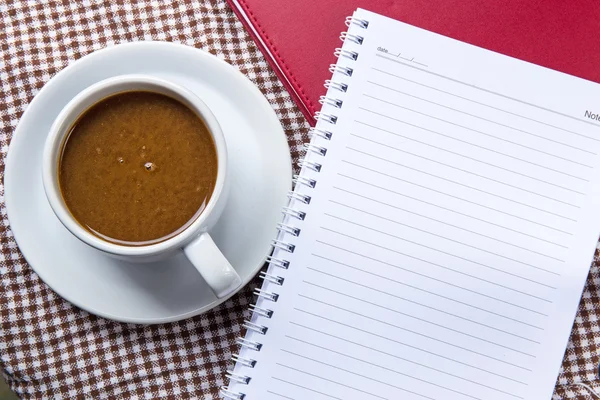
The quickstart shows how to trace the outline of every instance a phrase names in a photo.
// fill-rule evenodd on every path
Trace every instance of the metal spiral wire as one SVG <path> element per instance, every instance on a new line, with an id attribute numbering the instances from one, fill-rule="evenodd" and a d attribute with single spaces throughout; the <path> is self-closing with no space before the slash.
<path id="1" fill-rule="evenodd" d="M 292 254 L 295 249 L 295 244 L 281 240 L 286 234 L 295 237 L 300 235 L 302 229 L 289 223 L 288 217 L 301 221 L 305 220 L 307 212 L 288 206 L 282 209 L 286 222 L 277 224 L 277 228 L 281 235 L 271 243 L 273 247 Z M 268 327 L 257 322 L 257 317 L 271 319 L 276 312 L 268 308 L 262 307 L 252 303 L 249 308 L 254 316 L 252 320 L 245 320 L 242 327 L 261 335 L 267 335 Z M 236 342 L 241 348 L 260 352 L 264 344 L 240 336 Z M 260 272 L 260 278 L 276 286 L 283 286 L 286 279 L 271 272 Z M 266 258 L 266 262 L 271 266 L 287 270 L 290 266 L 290 261 L 283 258 L 271 255 Z M 297 189 L 299 184 L 310 189 L 315 188 L 318 180 L 301 175 L 294 175 L 294 181 Z M 279 298 L 279 294 L 271 291 L 255 288 L 254 293 L 258 298 L 275 303 Z M 309 135 L 312 140 L 316 136 L 325 140 L 331 140 L 333 135 L 331 131 L 321 127 L 309 129 Z M 248 357 L 243 357 L 239 354 L 234 354 L 231 359 L 238 365 L 254 369 L 258 361 Z M 297 164 L 301 169 L 305 168 L 320 173 L 323 164 L 304 158 L 298 160 Z M 247 397 L 245 393 L 235 392 L 223 386 L 219 392 L 225 399 L 236 400 L 243 400 Z M 319 102 L 324 106 L 328 106 L 338 109 L 343 107 L 343 100 L 328 96 L 321 96 Z M 348 89 L 348 84 L 334 79 L 325 81 L 324 87 L 345 93 Z M 232 381 L 246 385 L 250 383 L 251 377 L 228 370 L 226 376 Z M 317 112 L 314 116 L 316 120 L 333 125 L 337 123 L 338 116 L 329 113 Z M 309 205 L 312 197 L 294 190 L 287 193 L 291 201 L 296 201 Z M 341 41 L 349 41 L 361 46 L 365 37 L 343 31 L 340 35 Z M 359 55 L 357 52 L 339 48 L 333 53 L 337 57 L 356 61 Z M 329 69 L 332 74 L 338 73 L 351 77 L 354 71 L 351 67 L 332 64 Z M 327 153 L 327 148 L 313 144 L 305 144 L 306 152 L 324 157 Z M 369 25 L 368 21 L 351 17 L 347 17 L 345 22 L 348 27 L 355 25 L 366 30 Z"/>
<path id="2" fill-rule="evenodd" d="M 364 29 L 368 29 L 369 22 L 366 20 L 356 18 L 352 16 L 348 16 L 350 17 L 346 17 L 345 24 L 349 27 L 354 24 Z"/>
<path id="3" fill-rule="evenodd" d="M 315 120 L 320 121 L 324 121 L 334 125 L 337 123 L 337 118 L 339 118 L 335 115 L 326 113 L 322 113 L 321 111 L 317 111 L 314 116 Z"/>
<path id="4" fill-rule="evenodd" d="M 243 325 L 243 327 L 249 330 L 251 330 L 262 335 L 266 334 L 268 330 L 268 327 L 262 325 L 256 324 L 250 321 L 246 320 Z"/>
<path id="5" fill-rule="evenodd" d="M 294 199 L 301 202 L 305 204 L 310 204 L 311 199 L 312 199 L 310 195 L 303 194 L 295 191 L 291 191 L 287 194 L 290 199 Z"/>
<path id="6" fill-rule="evenodd" d="M 260 278 L 268 281 L 279 286 L 282 286 L 284 282 L 284 278 L 282 277 L 271 274 L 269 274 L 265 272 L 261 272 L 260 274 Z"/>
<path id="7" fill-rule="evenodd" d="M 342 32 L 340 35 L 340 40 L 344 41 L 348 40 L 360 45 L 362 45 L 363 42 L 365 38 L 359 35 L 351 34 L 347 32 Z"/>
<path id="8" fill-rule="evenodd" d="M 330 64 L 329 70 L 333 75 L 334 73 L 338 72 L 349 77 L 351 77 L 353 73 L 353 69 L 349 67 L 342 66 L 335 64 Z"/>
<path id="9" fill-rule="evenodd" d="M 244 400 L 245 398 L 245 394 L 231 391 L 223 387 L 220 388 L 220 393 L 223 398 L 233 400 Z"/>
<path id="10" fill-rule="evenodd" d="M 359 55 L 358 52 L 353 51 L 344 49 L 342 48 L 336 48 L 334 52 L 334 55 L 339 58 L 344 57 L 353 61 L 357 60 Z"/>
<path id="11" fill-rule="evenodd" d="M 226 377 L 239 383 L 241 383 L 247 385 L 251 381 L 251 377 L 244 375 L 235 374 L 232 370 L 228 370 L 226 376 Z"/>
<path id="12" fill-rule="evenodd" d="M 288 224 L 280 223 L 278 223 L 277 228 L 280 231 L 288 233 L 296 237 L 300 236 L 301 229 L 297 227 L 292 226 Z"/>
<path id="13" fill-rule="evenodd" d="M 337 108 L 342 108 L 343 102 L 342 100 L 325 96 L 320 96 L 319 103 L 323 105 L 326 104 L 330 105 Z"/>
<path id="14" fill-rule="evenodd" d="M 250 368 L 254 368 L 256 364 L 257 361 L 252 359 L 242 357 L 238 354 L 233 354 L 231 358 L 235 362 Z"/>
<path id="15" fill-rule="evenodd" d="M 283 206 L 282 211 L 285 215 L 291 216 L 299 220 L 304 220 L 307 214 L 303 211 L 293 209 L 289 207 L 284 207 Z"/>
<path id="16" fill-rule="evenodd" d="M 255 288 L 254 293 L 256 296 L 273 302 L 277 302 L 279 298 L 279 294 L 261 289 L 257 288 Z"/>
<path id="17" fill-rule="evenodd" d="M 301 175 L 294 175 L 292 181 L 293 181 L 295 185 L 301 184 L 306 186 L 310 188 L 315 188 L 316 186 L 317 181 L 314 179 L 305 177 Z M 294 233 L 288 232 L 289 233 L 293 234 Z M 293 235 L 296 236 L 298 235 Z"/>
<path id="18" fill-rule="evenodd" d="M 324 84 L 324 87 L 328 89 L 331 88 L 335 89 L 342 92 L 346 92 L 348 88 L 348 85 L 342 82 L 339 82 L 331 80 L 326 80 Z"/>
<path id="19" fill-rule="evenodd" d="M 273 312 L 272 310 L 259 307 L 254 304 L 250 304 L 249 308 L 253 313 L 269 319 L 272 318 Z"/>
<path id="20" fill-rule="evenodd" d="M 262 348 L 262 344 L 254 341 L 248 340 L 249 339 L 239 337 L 236 341 L 236 342 L 241 348 L 245 348 L 250 349 L 256 351 L 260 351 Z"/>
<path id="21" fill-rule="evenodd" d="M 314 135 L 316 135 L 326 140 L 331 140 L 333 133 L 329 131 L 323 129 L 315 128 L 310 128 L 308 134 L 311 139 Z"/>
<path id="22" fill-rule="evenodd" d="M 303 158 L 300 158 L 297 162 L 296 164 L 301 168 L 307 168 L 312 170 L 316 172 L 320 172 L 322 167 L 322 164 L 307 160 Z"/>
<path id="23" fill-rule="evenodd" d="M 321 156 L 325 156 L 327 153 L 327 148 L 323 147 L 324 146 L 319 146 L 307 143 L 307 144 L 303 145 L 307 152 L 308 151 L 312 152 Z"/>

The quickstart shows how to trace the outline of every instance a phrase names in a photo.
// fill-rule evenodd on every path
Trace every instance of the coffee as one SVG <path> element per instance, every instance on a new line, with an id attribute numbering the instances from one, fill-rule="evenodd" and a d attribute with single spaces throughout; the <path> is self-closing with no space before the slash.
<path id="1" fill-rule="evenodd" d="M 215 186 L 218 166 L 216 148 L 212 137 L 202 119 L 181 102 L 161 94 L 144 91 L 131 91 L 114 95 L 97 103 L 83 113 L 73 125 L 63 148 L 59 163 L 59 185 L 64 201 L 75 220 L 91 233 L 107 241 L 121 245 L 138 246 L 161 242 L 178 234 L 193 222 L 207 205 Z"/>

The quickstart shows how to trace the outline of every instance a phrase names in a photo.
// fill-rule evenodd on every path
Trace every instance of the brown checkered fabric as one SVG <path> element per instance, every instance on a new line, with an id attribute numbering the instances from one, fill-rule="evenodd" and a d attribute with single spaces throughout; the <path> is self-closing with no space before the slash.
<path id="1" fill-rule="evenodd" d="M 16 247 L 2 201 L 0 229 L 0 360 L 4 374 L 12 389 L 25 399 L 89 398 L 94 399 L 136 398 L 141 399 L 174 398 L 218 399 L 218 387 L 225 384 L 224 377 L 231 353 L 237 350 L 234 339 L 242 333 L 240 324 L 252 299 L 250 289 L 260 282 L 254 282 L 232 299 L 213 311 L 181 322 L 154 326 L 143 326 L 118 323 L 96 317 L 76 308 L 49 289 L 29 267 Z M 169 2 L 150 0 L 126 2 L 96 1 L 66 1 L 44 2 L 20 0 L 10 2 L 0 1 L 0 174 L 3 182 L 4 161 L 13 131 L 26 106 L 41 87 L 57 72 L 76 59 L 109 45 L 136 40 L 161 40 L 179 42 L 207 50 L 235 66 L 250 78 L 268 98 L 284 126 L 294 158 L 298 156 L 300 144 L 305 140 L 308 125 L 233 13 L 222 0 Z M 600 389 L 596 374 L 600 341 L 599 312 L 600 256 L 597 252 L 556 389 L 555 399 L 590 399 L 583 388 L 568 385 L 574 382 L 584 382 Z M 0 183 L 0 196 L 5 192 Z"/>
<path id="2" fill-rule="evenodd" d="M 218 387 L 225 384 L 224 375 L 232 352 L 236 349 L 235 338 L 241 334 L 240 324 L 252 299 L 250 288 L 260 283 L 255 282 L 215 311 L 177 323 L 152 326 L 141 326 L 118 323 L 90 315 L 66 302 L 45 285 L 29 267 L 17 249 L 2 203 L 0 270 L 0 357 L 5 376 L 12 389 L 25 399 L 83 398 L 96 399 L 137 398 L 141 399 L 178 398 L 218 399 Z M 296 159 L 308 125 L 235 16 L 223 1 L 187 2 L 137 1 L 122 5 L 118 2 L 65 1 L 46 4 L 34 1 L 17 1 L 7 4 L 0 1 L 0 91 L 0 136 L 1 148 L 0 171 L 4 172 L 4 161 L 13 131 L 24 109 L 38 91 L 53 75 L 73 61 L 108 45 L 137 40 L 160 40 L 178 42 L 207 50 L 238 68 L 258 86 L 271 103 L 285 129 L 293 155 Z"/>

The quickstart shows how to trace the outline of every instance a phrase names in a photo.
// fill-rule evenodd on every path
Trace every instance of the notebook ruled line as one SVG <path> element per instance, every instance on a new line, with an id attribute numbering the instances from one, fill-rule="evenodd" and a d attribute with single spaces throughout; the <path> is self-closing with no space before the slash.
<path id="1" fill-rule="evenodd" d="M 429 337 L 426 335 L 421 334 L 419 335 L 440 343 L 448 345 L 450 347 L 456 348 L 460 350 L 480 356 L 484 358 L 525 370 L 529 370 L 524 367 L 504 360 L 475 351 L 459 346 L 451 344 L 442 340 L 437 339 Z M 340 322 L 330 318 L 301 309 L 297 308 L 294 308 L 296 311 L 310 315 L 325 320 L 336 323 Z M 393 325 L 385 322 L 382 323 L 395 327 Z M 358 328 L 354 329 L 362 330 Z M 382 322 L 381 320 L 377 322 Z M 350 325 L 342 324 L 348 326 Z"/>
<path id="2" fill-rule="evenodd" d="M 396 93 L 438 106 L 459 113 L 475 118 L 491 123 L 535 137 L 547 141 L 577 150 L 586 153 L 593 155 L 598 155 L 595 152 L 588 150 L 562 142 L 558 141 L 539 135 L 495 121 L 457 109 L 426 99 L 402 91 L 368 80 L 367 82 L 373 85 L 387 89 Z M 383 102 L 384 100 L 368 95 L 366 96 Z M 389 102 L 389 104 L 395 104 L 393 102 Z"/>
<path id="3" fill-rule="evenodd" d="M 334 189 L 371 201 L 383 205 L 414 215 L 436 222 L 455 228 L 471 233 L 515 247 L 538 255 L 556 260 L 556 261 L 565 262 L 564 260 L 527 248 L 496 238 L 477 232 L 452 224 L 415 212 L 368 197 L 333 185 Z M 568 247 L 550 242 L 545 242 L 547 243 L 565 249 Z M 560 276 L 560 274 L 556 272 L 544 269 L 541 270 Z M 512 231 L 515 233 L 523 233 L 516 231 Z M 499 226 L 498 227 L 506 229 L 505 227 Z M 534 239 L 540 239 L 530 236 Z M 330 201 L 335 203 L 335 201 L 331 200 Z M 336 203 L 342 205 L 341 203 Z"/>
<path id="4" fill-rule="evenodd" d="M 451 392 L 470 398 L 478 400 L 482 400 L 483 399 L 440 385 L 433 382 L 418 378 L 408 374 L 402 373 L 396 370 L 362 360 L 358 360 L 366 364 L 368 364 L 397 374 L 427 384 L 438 387 Z M 342 371 L 355 375 L 362 377 L 366 377 L 364 375 L 342 368 L 339 366 L 335 366 L 322 361 L 299 354 L 285 349 L 281 349 L 281 351 L 304 359 Z M 415 392 L 412 392 L 391 384 L 387 383 L 386 385 L 414 394 L 424 397 L 426 397 Z M 386 384 L 384 382 L 376 380 L 377 382 Z M 359 359 L 353 358 L 357 360 Z"/>
<path id="5" fill-rule="evenodd" d="M 467 336 L 523 354 L 531 356 L 531 355 L 498 343 L 473 335 L 418 317 L 370 301 L 317 284 L 303 279 L 303 283 L 320 289 L 346 297 L 390 311 L 423 322 Z M 327 275 L 380 293 L 426 308 L 490 329 L 499 332 L 536 344 L 540 344 L 540 342 L 535 340 L 500 329 L 466 318 L 432 307 L 398 296 L 361 284 L 325 273 Z M 319 272 L 323 272 L 309 267 L 308 269 Z M 318 301 L 312 298 L 309 298 L 314 301 Z"/>
<path id="6" fill-rule="evenodd" d="M 600 142 L 600 139 L 595 138 L 560 127 L 522 115 L 515 113 L 484 103 L 465 97 L 431 86 L 409 79 L 405 77 L 388 72 L 378 68 L 372 67 L 372 69 L 382 73 L 423 87 L 458 98 L 499 111 L 521 118 L 547 126 L 559 130 L 573 134 L 593 141 Z"/>
<path id="7" fill-rule="evenodd" d="M 436 341 L 471 352 L 481 355 L 489 356 L 465 347 L 457 345 L 448 341 L 443 341 L 418 331 L 405 328 L 399 325 L 394 324 L 345 308 L 302 294 L 298 294 L 298 296 L 342 311 L 390 326 L 428 339 Z M 529 357 L 534 358 L 536 357 L 532 354 L 525 352 L 491 341 L 463 332 L 421 319 L 418 319 L 422 322 L 425 322 L 477 340 Z M 371 302 L 364 300 L 363 302 L 395 313 L 416 319 L 418 318 Z M 534 343 L 539 345 L 539 342 Z"/>
<path id="8" fill-rule="evenodd" d="M 524 291 L 520 290 L 489 280 L 473 275 L 467 273 L 462 271 L 415 256 L 371 242 L 325 227 L 319 227 L 323 230 L 361 242 L 373 246 L 416 260 L 420 261 L 424 263 L 438 267 L 445 270 L 483 282 L 487 283 L 494 286 L 500 287 L 513 292 L 548 303 L 552 303 L 551 300 L 528 293 Z M 436 251 L 443 253 L 441 250 L 436 249 Z M 427 247 L 424 244 L 423 247 Z"/>
<path id="9" fill-rule="evenodd" d="M 507 201 L 517 204 L 567 220 L 574 222 L 578 222 L 575 219 L 525 203 L 512 199 L 462 183 L 414 168 L 398 162 L 381 157 L 359 150 L 349 147 L 346 148 L 348 149 L 361 154 L 410 170 L 426 175 L 460 186 L 486 194 Z M 468 173 L 470 174 L 526 192 L 575 208 L 580 208 L 579 206 L 560 200 L 534 192 L 487 177 L 474 173 Z M 348 161 L 343 159 L 343 162 L 351 163 Z"/>
<path id="10" fill-rule="evenodd" d="M 502 152 L 466 141 L 429 129 L 403 121 L 397 120 L 406 125 L 432 133 L 470 146 L 496 154 L 531 165 L 567 176 L 584 181 L 589 182 L 587 179 L 574 175 L 537 163 L 527 160 Z M 383 132 L 433 148 L 442 151 L 457 155 L 477 161 L 481 161 L 480 160 L 466 156 L 460 153 L 454 152 L 404 135 L 369 124 L 363 121 L 355 120 L 354 122 L 371 128 Z"/>
<path id="11" fill-rule="evenodd" d="M 515 277 L 550 289 L 556 289 L 556 287 L 551 285 L 510 272 L 503 269 L 494 267 L 465 258 L 451 253 L 445 252 L 435 248 L 401 237 L 361 224 L 349 220 L 329 213 L 324 213 L 324 215 L 338 220 L 376 232 L 426 248 L 454 257 L 497 271 L 501 273 Z M 384 217 L 379 217 L 385 220 L 423 232 L 449 241 L 493 255 L 527 266 L 538 269 L 534 265 L 501 255 L 475 246 L 469 245 L 463 242 L 452 239 L 410 226 Z M 362 211 L 362 213 L 375 216 L 377 215 Z"/>
<path id="12" fill-rule="evenodd" d="M 340 382 L 322 377 L 290 366 L 280 363 L 275 364 L 286 368 L 299 372 L 312 377 L 333 383 L 349 389 L 375 397 L 387 400 L 391 400 L 389 398 L 383 397 L 360 389 Z M 437 400 L 432 398 L 428 398 L 432 400 Z M 311 391 L 318 392 L 313 390 Z"/>
<path id="13" fill-rule="evenodd" d="M 406 224 L 400 222 L 393 219 L 369 212 L 359 208 L 355 207 L 330 199 L 329 202 L 344 207 L 378 218 L 419 231 L 425 233 L 476 249 L 491 254 L 526 265 L 538 270 L 560 276 L 558 273 L 508 257 L 462 242 L 431 232 Z M 516 245 L 494 238 L 454 225 L 443 222 L 423 215 L 398 208 L 403 211 L 449 226 L 490 239 L 536 254 L 540 256 L 564 263 L 564 260 L 563 260 Z M 357 195 L 349 191 L 344 191 L 350 194 Z M 367 196 L 359 196 L 363 198 L 369 199 Z M 385 203 L 377 202 L 385 205 L 389 205 Z"/>
<path id="14" fill-rule="evenodd" d="M 401 55 L 403 53 L 399 52 L 395 57 L 420 65 L 424 67 L 428 67 L 429 66 L 425 64 L 414 59 L 414 57 L 411 58 L 405 57 Z"/>
<path id="15" fill-rule="evenodd" d="M 295 400 L 294 398 L 277 393 L 270 390 L 267 390 L 266 392 L 275 396 L 279 396 L 277 397 L 290 400 Z"/>
<path id="16" fill-rule="evenodd" d="M 580 122 L 599 128 L 600 126 L 592 122 L 588 121 L 554 110 L 538 105 L 515 98 L 477 86 L 428 70 L 427 70 L 386 57 L 380 54 L 376 54 L 376 56 L 388 61 L 389 61 L 433 75 L 441 78 L 473 88 L 481 91 L 499 96 L 503 98 L 536 108 Z"/>
<path id="17" fill-rule="evenodd" d="M 528 385 L 527 383 L 516 379 L 487 370 L 483 368 L 466 363 L 450 358 L 413 346 L 363 330 L 359 328 L 355 328 L 355 330 L 375 336 L 389 341 L 439 358 L 464 366 L 498 377 L 526 386 Z M 368 349 L 412 364 L 417 365 L 443 373 L 445 372 L 434 368 L 397 355 L 384 351 L 356 342 L 344 338 L 292 321 L 290 321 L 290 324 L 342 341 L 348 343 Z M 342 323 L 336 322 L 338 324 L 350 327 L 350 326 Z"/>
<path id="18" fill-rule="evenodd" d="M 369 142 L 406 154 L 437 164 L 488 180 L 532 194 L 567 205 L 577 208 L 581 208 L 579 206 L 532 191 L 483 175 L 461 168 L 413 153 L 408 151 L 355 134 L 350 133 L 350 135 Z M 585 196 L 584 193 L 540 179 L 489 163 L 478 161 L 478 162 L 521 176 L 552 186 L 574 193 Z M 348 149 L 354 151 L 376 158 L 386 161 L 394 163 L 393 161 L 347 146 Z M 476 159 L 469 157 L 464 157 L 472 160 Z M 455 154 L 457 153 L 449 152 Z"/>
<path id="19" fill-rule="evenodd" d="M 557 228 L 546 225 L 500 210 L 478 203 L 432 188 L 404 179 L 398 177 L 381 171 L 358 164 L 348 160 L 341 160 L 343 162 L 378 174 L 384 176 L 425 189 L 475 205 L 529 222 L 570 235 L 570 233 Z M 450 183 L 483 193 L 495 197 L 528 207 L 573 222 L 578 222 L 575 219 L 538 208 L 534 206 L 510 199 L 493 193 L 451 180 L 413 168 L 407 167 L 398 163 L 394 163 L 411 170 L 446 181 Z"/>
<path id="20" fill-rule="evenodd" d="M 541 179 L 525 174 L 500 166 L 468 156 L 432 145 L 431 147 L 467 159 L 501 170 L 534 180 L 548 185 L 581 195 L 585 195 L 584 193 Z M 350 132 L 350 135 L 365 141 L 369 142 L 406 154 L 438 164 L 477 176 L 495 181 L 488 177 L 473 173 L 473 172 L 448 164 L 402 149 L 362 136 Z M 514 186 L 515 188 L 545 197 L 535 192 L 531 192 L 522 188 Z M 513 186 L 500 181 L 496 181 L 496 182 L 511 186 Z M 583 180 L 583 178 L 579 178 L 574 176 L 568 175 L 570 177 L 577 178 Z M 556 200 L 559 202 L 564 203 L 562 201 Z M 420 143 L 424 142 L 416 141 Z"/>
<path id="21" fill-rule="evenodd" d="M 445 207 L 420 199 L 380 186 L 367 182 L 361 180 L 338 172 L 338 176 L 339 176 L 377 188 L 388 192 L 414 200 L 418 202 L 426 204 L 460 215 L 476 220 L 495 226 L 536 239 L 542 241 L 559 246 L 564 247 L 564 246 L 558 243 L 554 242 L 538 237 L 501 225 L 479 218 Z"/>
<path id="22" fill-rule="evenodd" d="M 461 380 L 505 394 L 518 398 L 522 398 L 521 397 L 497 388 L 483 384 L 479 382 L 469 379 L 444 371 L 419 363 L 413 362 L 400 357 L 395 356 L 385 352 L 381 352 L 367 346 L 360 346 L 370 350 L 379 352 L 404 361 L 447 375 L 455 378 Z M 286 335 L 286 337 L 301 343 L 323 350 L 349 358 L 355 360 L 395 372 L 395 371 L 371 362 L 340 352 L 321 346 L 306 341 L 292 336 Z"/>
<path id="23" fill-rule="evenodd" d="M 321 240 L 316 240 L 317 243 L 320 243 L 326 246 L 338 249 L 379 263 L 390 266 L 400 270 L 432 280 L 443 284 L 467 291 L 471 293 L 475 294 L 518 308 L 543 316 L 547 317 L 548 315 L 542 312 L 528 308 L 518 304 L 514 303 L 492 296 L 455 284 L 424 274 L 383 261 L 366 255 L 325 242 Z"/>
<path id="24" fill-rule="evenodd" d="M 499 140 L 528 150 L 561 160 L 587 168 L 594 168 L 590 165 L 586 164 L 567 158 L 522 144 L 503 138 L 478 130 L 471 128 L 440 118 L 405 107 L 384 101 L 379 99 L 375 99 L 402 109 L 446 123 L 453 126 Z M 359 109 L 384 118 L 398 122 L 404 123 L 405 121 L 395 118 L 385 114 L 374 111 L 364 107 L 359 107 Z M 365 97 L 369 97 L 367 94 Z"/>
<path id="25" fill-rule="evenodd" d="M 407 107 L 397 106 L 398 107 L 429 118 L 473 132 L 496 139 L 503 142 L 509 143 L 522 148 L 551 157 L 588 168 L 595 168 L 590 165 L 581 163 L 578 161 L 573 160 L 529 146 L 496 136 L 472 128 L 439 118 L 433 116 Z M 420 126 L 408 123 L 400 119 L 374 111 L 364 107 L 358 107 L 359 109 L 378 116 L 394 121 L 413 126 L 417 128 L 432 132 L 434 132 Z M 455 138 L 449 135 L 442 135 L 444 136 L 458 140 L 466 143 L 473 144 L 472 143 Z"/>
<path id="26" fill-rule="evenodd" d="M 272 379 L 297 387 L 315 393 L 331 398 L 338 400 L 345 400 L 338 397 L 333 396 L 320 391 L 315 390 L 308 387 L 279 378 L 275 377 L 272 377 Z M 387 399 L 382 397 L 376 396 L 374 396 L 385 400 L 389 400 Z M 333 381 L 332 381 L 334 383 L 338 383 Z"/>
<path id="27" fill-rule="evenodd" d="M 544 328 L 501 314 L 449 297 L 441 295 L 413 285 L 408 284 L 392 278 L 369 271 L 367 271 L 340 261 L 325 257 L 318 254 L 312 253 L 312 256 L 367 274 L 408 287 L 412 289 L 438 297 L 471 308 L 521 324 L 533 328 L 544 331 Z M 348 280 L 308 266 L 307 269 L 332 277 L 374 290 L 379 290 L 368 286 Z M 399 298 L 402 298 L 384 291 L 380 292 Z M 458 318 L 462 318 L 464 317 L 456 316 Z M 422 304 L 414 302 L 420 305 Z M 422 305 L 426 307 L 430 306 Z"/>
<path id="28" fill-rule="evenodd" d="M 440 194 L 483 208 L 527 222 L 571 236 L 573 233 L 551 226 L 523 217 L 489 206 L 482 204 L 457 196 L 423 185 L 380 171 L 358 164 L 345 160 L 341 161 L 343 162 L 377 174 L 383 176 L 418 187 Z M 339 175 L 346 176 L 340 173 Z"/>

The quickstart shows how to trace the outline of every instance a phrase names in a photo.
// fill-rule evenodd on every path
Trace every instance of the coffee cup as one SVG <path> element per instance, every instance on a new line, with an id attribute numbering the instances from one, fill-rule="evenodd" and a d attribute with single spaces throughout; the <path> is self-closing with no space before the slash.
<path id="1" fill-rule="evenodd" d="M 43 151 L 42 176 L 45 193 L 52 209 L 60 221 L 73 235 L 86 244 L 110 256 L 127 261 L 136 262 L 149 262 L 169 258 L 182 251 L 193 265 L 203 277 L 218 298 L 226 297 L 240 287 L 241 279 L 211 237 L 209 231 L 217 222 L 225 207 L 229 187 L 227 147 L 220 125 L 208 106 L 198 97 L 185 88 L 166 80 L 144 75 L 124 75 L 107 79 L 92 85 L 75 96 L 62 110 L 52 125 Z M 157 243 L 137 246 L 129 246 L 108 241 L 84 228 L 72 215 L 62 195 L 59 180 L 59 165 L 62 152 L 73 126 L 84 112 L 97 103 L 111 96 L 128 91 L 147 91 L 165 95 L 185 105 L 203 121 L 213 139 L 217 157 L 216 181 L 210 198 L 196 218 L 175 235 Z"/>

